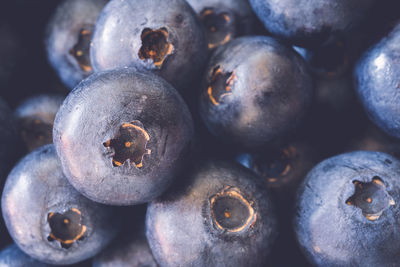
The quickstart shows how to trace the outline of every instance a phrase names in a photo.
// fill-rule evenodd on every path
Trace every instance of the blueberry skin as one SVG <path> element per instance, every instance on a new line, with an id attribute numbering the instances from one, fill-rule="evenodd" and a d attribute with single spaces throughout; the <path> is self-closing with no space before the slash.
<path id="1" fill-rule="evenodd" d="M 112 0 L 106 5 L 98 19 L 93 37 L 91 53 L 91 59 L 95 71 L 111 70 L 116 68 L 131 67 L 148 70 L 160 75 L 180 91 L 190 91 L 190 83 L 200 76 L 208 58 L 207 41 L 201 24 L 193 10 L 184 0 L 173 0 L 169 1 L 157 0 L 140 1 L 136 0 Z M 155 60 L 148 54 L 139 56 L 146 44 L 154 48 L 153 52 L 160 53 L 157 49 L 161 49 L 160 58 Z M 150 37 L 153 35 L 146 35 L 146 31 L 159 31 L 158 39 L 141 41 L 146 36 Z M 148 49 L 146 53 L 150 53 L 152 49 Z"/>
<path id="2" fill-rule="evenodd" d="M 300 245 L 310 261 L 317 266 L 398 266 L 400 246 L 400 236 L 398 231 L 400 211 L 398 204 L 400 200 L 400 162 L 388 154 L 377 152 L 358 151 L 329 158 L 316 166 L 308 175 L 298 192 L 294 225 L 295 230 Z M 372 188 L 380 188 L 369 200 L 367 191 Z M 379 216 L 366 218 L 369 212 Z M 371 212 L 370 208 L 378 210 Z"/>
<path id="3" fill-rule="evenodd" d="M 46 145 L 29 154 L 16 165 L 7 179 L 2 196 L 2 211 L 7 228 L 18 247 L 32 257 L 40 261 L 51 264 L 73 264 L 92 257 L 104 248 L 116 234 L 119 223 L 112 208 L 101 205 L 91 201 L 80 195 L 68 182 L 63 173 L 53 145 Z M 72 214 L 76 221 L 69 217 L 65 224 L 72 222 L 72 226 L 76 227 L 78 234 L 74 232 L 68 236 L 60 232 L 63 228 L 56 225 L 58 219 L 61 215 Z"/>
<path id="4" fill-rule="evenodd" d="M 198 15 L 205 29 L 208 40 L 208 49 L 214 49 L 230 41 L 236 37 L 255 34 L 259 23 L 247 0 L 187 0 L 187 1 Z"/>
<path id="5" fill-rule="evenodd" d="M 186 105 L 175 89 L 160 77 L 150 73 L 142 73 L 124 69 L 95 74 L 82 82 L 66 99 L 56 117 L 53 134 L 54 142 L 63 167 L 64 172 L 71 183 L 77 190 L 94 201 L 114 205 L 130 205 L 148 202 L 161 194 L 169 185 L 188 158 L 187 154 L 191 148 L 191 142 L 194 135 L 193 121 Z M 123 131 L 123 127 L 130 126 L 141 131 L 136 134 L 145 134 L 130 142 L 143 142 L 132 146 L 133 150 L 124 155 L 124 147 L 113 146 L 113 139 L 118 141 L 118 137 Z M 139 153 L 139 160 L 132 157 L 135 153 Z"/>
<path id="6" fill-rule="evenodd" d="M 288 47 L 271 37 L 241 37 L 216 50 L 209 63 L 203 82 L 200 99 L 200 114 L 209 131 L 226 143 L 235 144 L 247 149 L 259 149 L 272 142 L 282 138 L 299 125 L 311 104 L 313 89 L 312 79 L 308 71 L 307 65 L 301 57 Z"/>
<path id="7" fill-rule="evenodd" d="M 267 29 L 271 33 L 290 42 L 300 46 L 312 47 L 324 45 L 332 42 L 342 36 L 348 33 L 362 21 L 375 1 L 376 0 L 274 0 L 249 0 L 254 11 Z"/>
<path id="8" fill-rule="evenodd" d="M 69 89 L 73 89 L 80 81 L 92 74 L 92 67 L 89 61 L 90 55 L 86 49 L 89 49 L 90 41 L 94 26 L 101 11 L 109 0 L 64 0 L 57 8 L 48 24 L 46 34 L 45 41 L 48 60 L 62 81 Z M 83 54 L 78 56 L 80 50 Z M 81 40 L 82 46 L 78 45 Z"/>
<path id="9" fill-rule="evenodd" d="M 274 210 L 269 193 L 258 184 L 255 177 L 245 169 L 233 164 L 224 162 L 207 162 L 196 169 L 188 176 L 182 178 L 188 183 L 178 191 L 178 187 L 149 204 L 146 219 L 146 235 L 155 258 L 160 266 L 263 266 L 266 257 L 275 239 L 277 231 L 277 223 Z M 229 194 L 236 200 L 243 197 L 236 205 L 226 206 L 232 209 L 216 209 L 218 201 L 223 208 L 223 199 L 229 199 Z M 247 215 L 239 221 L 229 223 L 229 218 L 239 217 L 243 214 Z M 249 210 L 244 209 L 235 211 L 235 206 L 245 207 Z M 250 210 L 254 211 L 253 217 L 250 214 Z"/>
<path id="10" fill-rule="evenodd" d="M 52 143 L 52 133 L 54 120 L 59 108 L 63 102 L 65 98 L 63 95 L 49 94 L 43 94 L 31 97 L 23 101 L 16 109 L 14 113 L 19 125 L 19 130 L 26 147 L 31 151 L 41 146 Z"/>
<path id="11" fill-rule="evenodd" d="M 106 249 L 95 257 L 93 261 L 93 267 L 159 267 L 155 260 L 153 256 L 147 241 L 146 237 L 142 234 L 137 234 L 135 235 L 126 235 L 117 239 Z"/>
<path id="12" fill-rule="evenodd" d="M 400 47 L 398 44 L 400 40 L 400 25 L 398 25 L 390 34 L 366 52 L 357 64 L 354 75 L 356 91 L 360 100 L 363 105 L 366 112 L 371 121 L 388 134 L 395 137 L 400 138 L 400 112 L 398 108 L 400 104 L 400 96 L 398 93 L 400 72 L 400 68 L 397 63 L 400 58 Z"/>
<path id="13" fill-rule="evenodd" d="M 0 251 L 0 266 L 5 267 L 27 267 L 25 266 L 34 267 L 46 267 L 55 266 L 53 265 L 49 265 L 38 261 L 32 258 L 23 252 L 14 244 L 12 244 Z"/>

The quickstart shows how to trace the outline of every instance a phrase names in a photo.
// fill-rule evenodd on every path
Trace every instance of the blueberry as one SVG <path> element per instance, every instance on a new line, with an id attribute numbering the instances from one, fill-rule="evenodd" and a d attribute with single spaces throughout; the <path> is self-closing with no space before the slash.
<path id="1" fill-rule="evenodd" d="M 175 89 L 161 78 L 153 74 L 136 72 L 129 70 L 117 70 L 108 72 L 95 74 L 84 81 L 67 97 L 56 117 L 53 134 L 54 142 L 61 160 L 64 172 L 71 183 L 77 190 L 93 200 L 103 203 L 117 205 L 129 205 L 147 202 L 160 195 L 172 181 L 181 167 L 185 165 L 194 133 L 192 119 L 186 105 Z"/>
<path id="2" fill-rule="evenodd" d="M 298 197 L 296 202 L 297 208 L 294 225 L 299 243 L 311 262 L 317 266 L 397 266 L 399 261 L 400 240 L 399 227 L 400 210 L 398 204 L 400 200 L 400 161 L 387 154 L 378 152 L 357 151 L 329 158 L 316 166 L 307 176 L 298 193 Z"/>
<path id="3" fill-rule="evenodd" d="M 65 97 L 61 95 L 44 94 L 28 98 L 16 108 L 15 115 L 18 121 L 20 133 L 25 144 L 29 151 L 31 151 L 41 146 L 52 143 L 52 133 L 55 116 Z"/>
<path id="4" fill-rule="evenodd" d="M 400 38 L 400 23 L 394 30 L 386 37 L 365 53 L 356 66 L 355 75 L 355 84 L 358 95 L 371 121 L 388 134 L 395 137 L 400 138 L 400 111 L 398 107 L 400 104 L 400 100 L 397 95 L 400 87 L 399 79 L 400 75 L 400 68 L 397 63 L 400 58 L 400 45 L 398 45 Z"/>
<path id="5" fill-rule="evenodd" d="M 71 89 L 75 87 L 80 81 L 92 73 L 92 65 L 90 59 L 90 44 L 95 24 L 98 16 L 108 0 L 64 0 L 58 7 L 47 27 L 46 42 L 47 55 L 50 62 L 64 84 Z"/>
<path id="6" fill-rule="evenodd" d="M 111 208 L 93 202 L 80 195 L 68 182 L 63 173 L 53 145 L 47 145 L 36 150 L 21 160 L 14 168 L 7 179 L 2 196 L 2 212 L 7 227 L 16 244 L 26 253 L 37 260 L 52 264 L 73 264 L 92 257 L 104 248 L 116 234 L 118 219 Z"/>
<path id="7" fill-rule="evenodd" d="M 295 190 L 307 173 L 313 166 L 317 158 L 317 153 L 314 148 L 305 142 L 297 141 L 293 141 L 283 145 L 279 146 L 260 153 L 247 153 L 239 154 L 236 159 L 240 164 L 249 169 L 256 175 L 261 178 L 266 187 L 279 191 L 283 191 L 287 198 L 287 190 L 293 191 L 294 188 Z"/>
<path id="8" fill-rule="evenodd" d="M 250 35 L 256 33 L 258 22 L 247 0 L 188 0 L 187 2 L 191 5 L 200 18 L 202 23 L 205 28 L 208 41 L 208 48 L 213 49 L 226 43 L 239 36 Z"/>
<path id="9" fill-rule="evenodd" d="M 208 162 L 195 169 L 189 176 L 184 177 L 187 186 L 176 187 L 167 194 L 149 204 L 146 219 L 146 234 L 154 256 L 161 266 L 262 266 L 269 251 L 275 239 L 277 223 L 269 193 L 258 184 L 255 177 L 245 169 L 231 163 L 219 162 Z"/>
<path id="10" fill-rule="evenodd" d="M 191 7 L 183 0 L 172 0 L 168 1 L 158 0 L 147 1 L 129 0 L 122 1 L 118 0 L 111 0 L 103 10 L 96 25 L 91 52 L 91 59 L 95 71 L 99 71 L 125 67 L 132 67 L 149 70 L 158 74 L 174 85 L 178 90 L 191 90 L 186 86 L 201 73 L 206 62 L 208 53 L 206 38 L 200 23 Z"/>
<path id="11" fill-rule="evenodd" d="M 267 29 L 273 34 L 301 46 L 313 47 L 327 44 L 347 34 L 357 26 L 365 17 L 369 10 L 376 1 L 374 0 L 311 0 L 249 0 L 252 6 L 254 11 Z"/>
<path id="12" fill-rule="evenodd" d="M 301 122 L 311 102 L 313 88 L 312 81 L 305 63 L 299 55 L 281 43 L 269 37 L 241 37 L 219 48 L 212 57 L 209 63 L 203 83 L 200 100 L 200 112 L 204 122 L 211 133 L 227 143 L 233 143 L 249 149 L 259 148 L 284 137 Z"/>
<path id="13" fill-rule="evenodd" d="M 0 266 L 5 267 L 28 267 L 26 266 L 33 267 L 47 267 L 52 266 L 44 263 L 42 263 L 32 258 L 23 252 L 14 244 L 13 245 L 9 245 L 9 246 L 0 251 Z"/>

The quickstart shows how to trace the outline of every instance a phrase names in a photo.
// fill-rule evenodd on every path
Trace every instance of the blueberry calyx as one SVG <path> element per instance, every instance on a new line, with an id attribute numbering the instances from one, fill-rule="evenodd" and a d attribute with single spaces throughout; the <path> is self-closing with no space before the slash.
<path id="1" fill-rule="evenodd" d="M 137 168 L 143 168 L 143 159 L 144 155 L 151 155 L 151 150 L 146 148 L 147 144 L 150 139 L 150 137 L 140 121 L 134 121 L 129 123 L 123 123 L 114 139 L 110 139 L 102 145 L 107 148 L 113 149 L 114 153 L 112 161 L 114 167 L 118 167 L 123 165 L 127 161 L 133 162 Z"/>
<path id="2" fill-rule="evenodd" d="M 81 69 L 85 72 L 91 72 L 92 70 L 90 58 L 90 48 L 93 30 L 93 25 L 85 25 L 79 32 L 79 34 L 77 43 L 71 48 L 70 53 L 76 60 Z"/>
<path id="3" fill-rule="evenodd" d="M 211 77 L 207 91 L 209 98 L 213 105 L 219 106 L 225 97 L 232 95 L 232 86 L 236 78 L 235 71 L 229 72 L 223 72 L 219 65 L 214 68 L 212 72 Z"/>
<path id="4" fill-rule="evenodd" d="M 49 212 L 47 217 L 47 221 L 50 227 L 51 231 L 47 239 L 51 242 L 55 240 L 60 242 L 62 248 L 67 249 L 71 247 L 73 243 L 79 240 L 83 240 L 86 232 L 86 226 L 81 224 L 82 217 L 80 212 L 77 208 L 73 208 L 63 213 Z"/>
<path id="5" fill-rule="evenodd" d="M 208 48 L 211 49 L 225 44 L 231 40 L 235 29 L 233 20 L 233 16 L 226 12 L 222 12 L 218 13 L 213 8 L 207 7 L 200 12 L 200 18 L 205 26 L 208 37 Z"/>
<path id="6" fill-rule="evenodd" d="M 24 142 L 30 146 L 29 143 L 33 140 L 37 140 L 42 141 L 46 139 L 47 140 L 51 140 L 51 134 L 53 126 L 37 118 L 22 118 L 24 119 L 20 119 L 21 131 L 21 135 Z"/>
<path id="7" fill-rule="evenodd" d="M 227 232 L 237 233 L 242 231 L 253 225 L 256 221 L 256 217 L 255 208 L 252 206 L 255 204 L 247 200 L 243 195 L 238 188 L 227 186 L 220 192 L 216 194 L 210 198 L 210 203 L 211 217 L 213 222 L 217 229 Z"/>
<path id="8" fill-rule="evenodd" d="M 173 53 L 174 47 L 170 41 L 168 40 L 169 34 L 168 30 L 164 26 L 162 28 L 155 30 L 149 28 L 145 28 L 142 32 L 141 37 L 142 45 L 138 53 L 139 58 L 142 60 L 147 60 L 151 59 L 155 67 L 161 68 L 163 64 L 167 57 Z"/>
<path id="9" fill-rule="evenodd" d="M 375 176 L 371 182 L 364 183 L 354 179 L 353 183 L 355 187 L 355 191 L 353 195 L 346 202 L 347 205 L 354 206 L 361 209 L 363 214 L 368 220 L 373 221 L 378 220 L 384 211 L 391 206 L 395 205 L 395 201 L 389 194 L 383 181 L 379 177 Z"/>
<path id="10" fill-rule="evenodd" d="M 281 178 L 287 176 L 292 170 L 292 162 L 297 156 L 296 150 L 293 146 L 289 146 L 284 148 L 280 151 L 281 155 L 277 158 L 272 158 L 264 162 L 263 158 L 258 159 L 261 161 L 255 161 L 253 164 L 253 170 L 259 175 L 263 177 L 268 177 L 267 179 L 269 183 L 273 183 L 277 182 Z"/>

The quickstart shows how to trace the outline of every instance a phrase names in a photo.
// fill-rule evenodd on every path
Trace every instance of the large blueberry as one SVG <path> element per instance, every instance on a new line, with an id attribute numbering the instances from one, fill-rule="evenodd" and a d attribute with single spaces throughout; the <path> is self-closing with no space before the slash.
<path id="1" fill-rule="evenodd" d="M 189 150 L 194 133 L 192 118 L 185 103 L 174 88 L 160 77 L 150 73 L 141 73 L 130 70 L 117 70 L 108 72 L 95 74 L 84 81 L 67 97 L 56 117 L 53 134 L 54 142 L 61 160 L 64 172 L 71 183 L 77 190 L 93 200 L 104 203 L 116 205 L 131 205 L 150 201 L 161 194 L 175 177 L 187 159 Z"/>
<path id="2" fill-rule="evenodd" d="M 95 255 L 107 245 L 116 234 L 118 227 L 118 219 L 111 208 L 91 201 L 78 193 L 68 182 L 62 171 L 60 163 L 53 145 L 46 145 L 29 154 L 16 165 L 8 177 L 4 189 L 1 200 L 3 216 L 7 227 L 16 244 L 26 253 L 37 260 L 52 264 L 70 264 L 82 261 Z"/>
<path id="3" fill-rule="evenodd" d="M 13 244 L 12 244 L 0 251 L 0 266 L 3 267 L 49 267 L 52 266 L 38 261 L 32 258 L 20 250 L 17 245 Z"/>
<path id="4" fill-rule="evenodd" d="M 398 62 L 400 59 L 400 23 L 390 34 L 365 53 L 358 63 L 355 72 L 355 84 L 358 95 L 369 117 L 374 123 L 388 134 L 400 139 L 400 96 L 399 92 L 400 84 L 400 66 Z"/>
<path id="5" fill-rule="evenodd" d="M 190 174 L 184 178 L 186 182 L 186 186 L 172 188 L 169 193 L 149 204 L 146 220 L 146 234 L 154 256 L 161 266 L 227 266 L 231 267 L 248 266 L 262 266 L 275 239 L 277 231 L 277 224 L 276 217 L 269 193 L 258 183 L 253 175 L 245 169 L 231 163 L 219 162 L 209 162 L 198 167 Z"/>
<path id="6" fill-rule="evenodd" d="M 316 166 L 307 176 L 299 191 L 296 203 L 297 207 L 294 225 L 298 240 L 303 250 L 313 264 L 320 266 L 398 266 L 400 259 L 400 234 L 398 230 L 400 226 L 400 210 L 399 206 L 400 198 L 400 161 L 385 153 L 376 152 L 358 151 L 329 158 Z"/>
<path id="7" fill-rule="evenodd" d="M 313 89 L 312 80 L 306 64 L 302 58 L 290 48 L 270 37 L 241 37 L 216 50 L 209 63 L 202 85 L 200 101 L 200 113 L 207 127 L 213 135 L 228 143 L 232 143 L 251 149 L 259 148 L 285 136 L 301 122 L 311 103 Z"/>
<path id="8" fill-rule="evenodd" d="M 259 23 L 247 0 L 186 0 L 193 8 L 198 15 L 202 23 L 205 28 L 208 41 L 208 48 L 213 49 L 226 43 L 239 36 L 255 34 Z"/>
<path id="9" fill-rule="evenodd" d="M 362 21 L 375 1 L 376 0 L 250 0 L 253 9 L 268 30 L 275 35 L 288 40 L 298 45 L 305 46 L 317 46 L 329 43 L 349 32 Z"/>
<path id="10" fill-rule="evenodd" d="M 64 0 L 58 7 L 47 27 L 46 42 L 47 55 L 50 62 L 64 84 L 71 89 L 75 87 L 80 81 L 92 73 L 92 65 L 90 59 L 91 41 L 94 28 L 97 18 L 103 8 L 108 1 L 106 0 Z"/>
<path id="11" fill-rule="evenodd" d="M 194 78 L 199 77 L 206 62 L 208 53 L 206 37 L 197 16 L 189 5 L 183 0 L 151 0 L 147 1 L 129 0 L 111 0 L 103 10 L 96 25 L 91 52 L 91 58 L 95 72 L 99 71 L 125 67 L 133 67 L 152 71 L 160 75 L 180 90 L 191 90 L 187 87 Z"/>
<path id="12" fill-rule="evenodd" d="M 55 116 L 65 97 L 62 95 L 46 94 L 31 97 L 25 100 L 16 108 L 15 115 L 19 125 L 19 131 L 26 147 L 31 151 L 41 146 L 52 143 L 52 133 Z"/>

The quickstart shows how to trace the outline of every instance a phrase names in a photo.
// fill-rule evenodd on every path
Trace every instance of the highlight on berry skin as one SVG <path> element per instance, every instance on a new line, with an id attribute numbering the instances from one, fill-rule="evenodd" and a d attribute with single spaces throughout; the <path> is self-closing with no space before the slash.
<path id="1" fill-rule="evenodd" d="M 363 214 L 365 218 L 371 221 L 374 221 L 379 219 L 384 211 L 395 205 L 394 199 L 390 196 L 382 179 L 377 176 L 373 177 L 371 182 L 366 182 L 366 183 L 356 180 L 352 181 L 355 187 L 355 191 L 353 195 L 345 203 L 350 206 L 354 206 L 361 209 Z"/>
<path id="2" fill-rule="evenodd" d="M 154 30 L 149 28 L 145 28 L 142 32 L 141 37 L 142 45 L 138 53 L 139 58 L 142 60 L 151 60 L 156 68 L 161 68 L 163 64 L 167 57 L 173 53 L 174 47 L 170 41 L 168 40 L 169 34 L 168 30 L 164 27 Z"/>
<path id="3" fill-rule="evenodd" d="M 150 135 L 148 133 L 144 128 L 140 121 L 133 121 L 129 123 L 123 123 L 115 137 L 104 142 L 103 146 L 109 149 L 113 150 L 113 154 L 112 161 L 114 167 L 122 166 L 125 162 L 129 161 L 131 164 L 135 164 L 137 168 L 143 168 L 143 159 L 145 155 L 151 155 L 151 150 L 147 149 L 147 145 L 150 139 Z"/>

